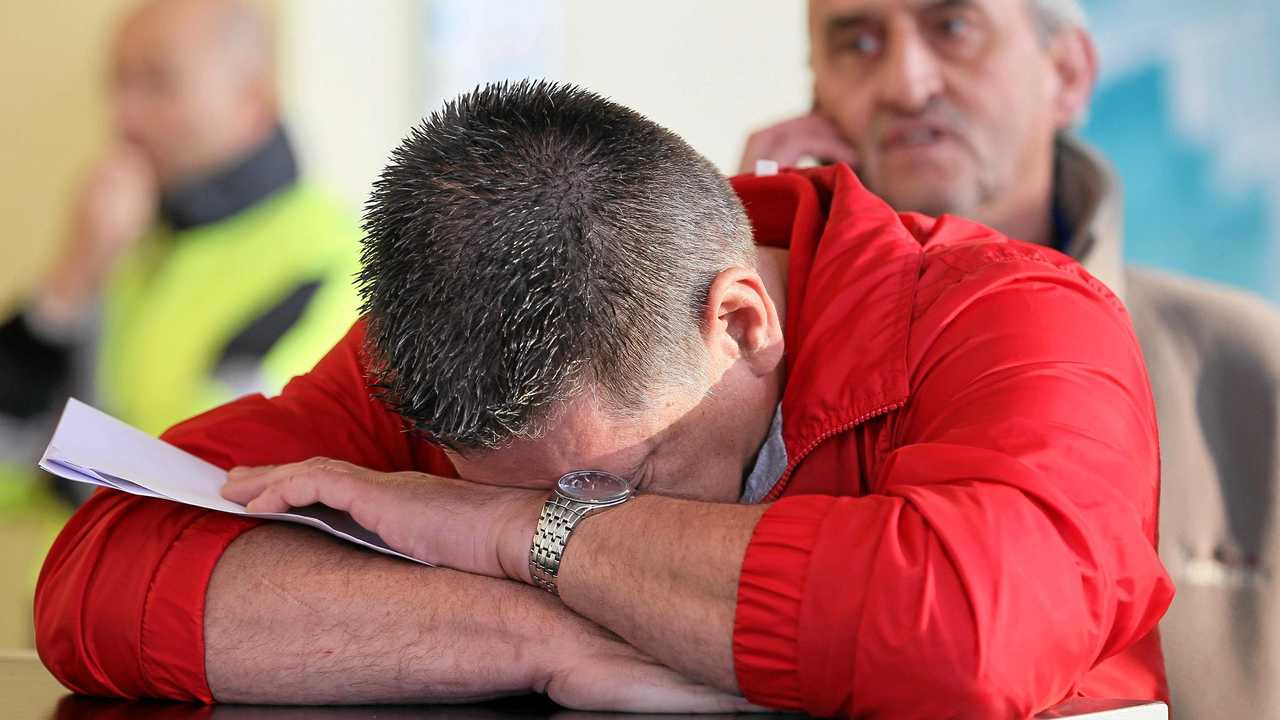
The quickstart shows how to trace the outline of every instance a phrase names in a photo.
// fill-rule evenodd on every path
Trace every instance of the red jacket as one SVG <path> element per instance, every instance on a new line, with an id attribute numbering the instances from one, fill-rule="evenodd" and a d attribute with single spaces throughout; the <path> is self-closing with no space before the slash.
<path id="1" fill-rule="evenodd" d="M 951 716 L 964 709 L 983 717 L 1026 715 L 1074 695 L 1156 699 L 1167 696 L 1156 624 L 1174 593 L 1155 551 L 1159 474 L 1155 414 L 1140 350 L 1120 302 L 1072 261 L 1049 250 L 1008 240 L 986 228 L 957 218 L 896 214 L 841 167 L 733 181 L 753 221 L 758 243 L 791 247 L 787 327 L 788 379 L 782 403 L 788 467 L 754 533 L 743 563 L 732 648 L 743 694 L 756 702 L 823 715 Z M 203 669 L 202 609 L 207 582 L 221 551 L 254 521 L 150 499 L 101 491 L 77 513 L 49 552 L 35 599 L 38 647 L 45 664 L 70 688 L 87 693 L 211 700 Z M 166 439 L 219 465 L 281 463 L 323 454 L 378 469 L 453 473 L 443 454 L 404 431 L 405 423 L 367 394 L 359 325 L 308 374 L 295 379 L 278 398 L 246 397 L 169 430 Z"/>

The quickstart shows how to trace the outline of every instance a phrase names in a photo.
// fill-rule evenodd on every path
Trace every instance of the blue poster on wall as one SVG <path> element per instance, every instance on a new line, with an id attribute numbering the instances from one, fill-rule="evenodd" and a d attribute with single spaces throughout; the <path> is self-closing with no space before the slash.
<path id="1" fill-rule="evenodd" d="M 1272 0 L 1096 0 L 1086 3 L 1102 61 L 1102 78 L 1084 135 L 1110 158 L 1123 179 L 1126 201 L 1126 255 L 1130 262 L 1150 265 L 1242 287 L 1280 301 L 1280 4 Z"/>

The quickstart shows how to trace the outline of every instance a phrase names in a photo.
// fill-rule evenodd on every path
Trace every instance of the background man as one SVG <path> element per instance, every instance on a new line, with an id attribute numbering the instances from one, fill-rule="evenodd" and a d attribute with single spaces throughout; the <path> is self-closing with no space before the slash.
<path id="1" fill-rule="evenodd" d="M 21 619 L 21 643 L 32 642 L 28 609 L 39 558 L 67 513 L 33 469 L 64 399 L 73 393 L 154 434 L 175 422 L 245 392 L 278 390 L 290 376 L 308 370 L 353 320 L 358 302 L 349 280 L 358 267 L 358 231 L 351 213 L 326 193 L 300 179 L 296 159 L 280 119 L 275 80 L 273 29 L 258 10 L 237 0 L 153 0 L 141 4 L 122 21 L 112 47 L 109 145 L 86 175 L 74 199 L 66 247 L 18 314 L 0 320 L 0 509 L 33 526 L 32 517 L 47 516 L 48 533 L 30 542 L 40 549 L 28 555 L 11 537 L 1 564 L 24 578 L 0 591 L 0 610 Z M 84 489 L 68 483 L 60 487 L 72 502 L 84 499 Z"/>
<path id="2" fill-rule="evenodd" d="M 1179 584 L 1178 599 L 1162 627 L 1175 705 L 1180 717 L 1217 717 L 1280 705 L 1280 689 L 1270 680 L 1280 667 L 1274 563 L 1280 537 L 1274 530 L 1280 466 L 1274 452 L 1280 441 L 1280 313 L 1255 297 L 1211 284 L 1122 265 L 1120 190 L 1103 163 L 1068 133 L 1086 111 L 1098 69 L 1094 48 L 1076 0 L 811 0 L 809 22 L 815 112 L 755 133 L 748 141 L 741 166 L 746 173 L 763 157 L 791 166 L 805 157 L 853 164 L 866 185 L 899 210 L 968 216 L 1012 236 L 1058 249 L 1074 257 L 1125 300 L 1142 344 L 1159 411 L 1163 458 L 1162 557 Z M 1214 681 L 1204 682 L 1204 666 L 1215 667 Z"/>
<path id="3" fill-rule="evenodd" d="M 633 112 L 573 87 L 521 82 L 468 93 L 417 128 L 394 154 L 370 201 L 361 285 L 369 315 L 318 366 L 275 398 L 245 397 L 173 429 L 165 438 L 220 465 L 275 466 L 235 471 L 223 493 L 259 511 L 319 501 L 347 511 L 393 546 L 443 567 L 421 568 L 339 547 L 313 534 L 146 498 L 101 492 L 79 511 L 49 555 L 36 604 L 42 658 L 67 685 L 89 692 L 279 702 L 343 702 L 464 698 L 535 689 L 578 707 L 685 710 L 742 707 L 731 697 L 822 715 L 1023 717 L 1071 696 L 1162 697 L 1165 682 L 1154 628 L 1173 591 L 1155 553 L 1158 469 L 1155 417 L 1139 349 L 1120 302 L 1073 262 L 963 220 L 899 215 L 862 188 L 848 167 L 736 181 L 735 189 L 680 139 Z M 603 486 L 565 486 L 574 469 L 611 472 L 618 505 L 586 519 L 545 503 L 550 486 L 599 493 Z M 601 654 L 600 627 L 616 633 L 612 654 Z M 536 577 L 560 602 L 529 586 Z"/>
<path id="4" fill-rule="evenodd" d="M 281 387 L 286 379 L 309 368 L 354 318 L 356 301 L 349 279 L 358 266 L 358 235 L 352 219 L 327 195 L 300 180 L 296 160 L 278 114 L 272 29 L 256 9 L 234 0 L 156 0 L 142 4 L 124 20 L 115 39 L 111 85 L 111 143 L 81 186 L 70 223 L 70 242 L 25 310 L 0 328 L 0 412 L 21 421 L 56 408 L 68 390 L 72 348 L 101 300 L 101 328 L 92 375 L 100 405 L 123 419 L 152 432 L 244 392 Z M 31 457 L 13 458 L 29 468 Z"/>

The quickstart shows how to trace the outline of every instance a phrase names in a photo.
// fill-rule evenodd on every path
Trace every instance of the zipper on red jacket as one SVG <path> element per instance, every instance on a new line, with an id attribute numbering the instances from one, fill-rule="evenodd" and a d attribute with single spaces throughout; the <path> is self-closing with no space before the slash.
<path id="1" fill-rule="evenodd" d="M 857 426 L 875 418 L 901 408 L 905 405 L 905 398 L 880 407 L 849 422 L 841 424 L 823 433 L 798 452 L 795 458 L 789 460 L 788 465 L 782 476 L 761 502 L 772 502 L 780 496 L 788 484 L 794 469 L 805 457 L 824 441 L 834 436 L 852 429 Z"/>

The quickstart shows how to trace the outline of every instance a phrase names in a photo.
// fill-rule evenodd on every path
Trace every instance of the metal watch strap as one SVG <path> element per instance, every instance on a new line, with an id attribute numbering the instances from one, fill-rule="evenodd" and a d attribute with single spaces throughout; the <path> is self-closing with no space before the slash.
<path id="1" fill-rule="evenodd" d="M 557 578 L 559 569 L 568 538 L 582 519 L 595 511 L 610 506 L 591 506 L 568 499 L 556 492 L 544 504 L 530 550 L 529 562 L 531 577 L 536 585 L 558 596 Z"/>

